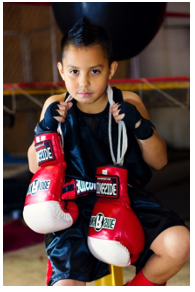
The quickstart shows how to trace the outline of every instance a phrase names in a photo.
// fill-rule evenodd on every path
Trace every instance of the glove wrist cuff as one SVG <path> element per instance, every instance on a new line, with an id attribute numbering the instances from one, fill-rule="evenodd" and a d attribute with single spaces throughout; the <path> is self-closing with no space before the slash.
<path id="1" fill-rule="evenodd" d="M 43 119 L 41 122 L 37 124 L 34 130 L 35 132 L 35 137 L 42 134 L 49 133 L 57 132 L 57 129 L 55 130 L 50 129 L 45 127 L 44 124 Z"/>

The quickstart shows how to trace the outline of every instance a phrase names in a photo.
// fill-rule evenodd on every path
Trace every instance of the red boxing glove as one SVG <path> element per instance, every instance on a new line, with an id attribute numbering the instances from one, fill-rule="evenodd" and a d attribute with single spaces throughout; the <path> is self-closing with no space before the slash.
<path id="1" fill-rule="evenodd" d="M 97 258 L 102 261 L 112 265 L 124 267 L 134 263 L 138 258 L 144 247 L 145 241 L 145 237 L 143 229 L 137 217 L 131 208 L 127 188 L 127 181 L 128 173 L 125 168 L 118 166 L 107 166 L 103 167 L 98 167 L 96 171 L 97 183 L 97 191 L 98 200 L 94 207 L 90 221 L 88 236 L 88 246 L 92 254 Z"/>
<path id="2" fill-rule="evenodd" d="M 59 231 L 69 227 L 77 220 L 79 212 L 76 203 L 71 201 L 66 201 L 66 198 L 61 199 L 62 192 L 62 188 L 64 181 L 66 167 L 66 163 L 64 160 L 64 153 L 62 148 L 59 134 L 56 132 L 46 132 L 36 136 L 34 140 L 38 163 L 41 168 L 36 172 L 32 178 L 28 189 L 23 212 L 23 217 L 27 225 L 33 230 L 38 233 L 49 233 Z"/>

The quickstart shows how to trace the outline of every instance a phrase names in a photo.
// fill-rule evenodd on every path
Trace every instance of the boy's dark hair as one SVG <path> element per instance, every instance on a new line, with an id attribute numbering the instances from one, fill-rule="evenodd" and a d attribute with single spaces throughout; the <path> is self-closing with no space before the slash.
<path id="1" fill-rule="evenodd" d="M 112 43 L 109 35 L 107 31 L 102 27 L 91 21 L 91 20 L 84 16 L 80 19 L 78 21 L 63 37 L 61 41 L 61 60 L 62 62 L 64 52 L 68 45 L 72 45 L 76 47 L 86 47 L 94 45 L 100 45 L 105 52 L 106 52 L 109 63 L 109 65 L 112 63 L 113 59 Z"/>

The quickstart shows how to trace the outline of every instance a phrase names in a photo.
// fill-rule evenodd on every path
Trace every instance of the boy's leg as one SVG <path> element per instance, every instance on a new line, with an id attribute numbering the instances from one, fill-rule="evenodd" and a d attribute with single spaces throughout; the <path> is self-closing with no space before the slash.
<path id="1" fill-rule="evenodd" d="M 162 232 L 152 243 L 150 247 L 154 254 L 149 258 L 144 267 L 134 278 L 131 284 L 131 280 L 127 285 L 141 286 L 157 285 L 162 285 L 179 271 L 189 259 L 190 255 L 190 235 L 189 231 L 186 227 L 182 226 L 175 226 L 167 229 Z"/>
<path id="2" fill-rule="evenodd" d="M 185 264 L 189 260 L 190 256 L 190 232 L 186 227 L 182 226 L 176 226 L 169 228 L 164 231 L 155 239 L 151 245 L 151 249 L 154 253 L 149 259 L 145 265 L 143 269 L 143 274 L 150 282 L 155 283 L 161 284 L 165 282 L 177 273 Z"/>
<path id="3" fill-rule="evenodd" d="M 126 284 L 126 286 L 144 286 L 163 285 L 180 270 L 189 259 L 190 255 L 190 235 L 189 231 L 186 227 L 182 226 L 175 226 L 169 228 L 165 230 L 160 234 L 157 237 L 151 244 L 150 248 L 154 253 L 148 260 L 145 265 L 143 269 L 135 276 L 133 280 Z"/>
<path id="4" fill-rule="evenodd" d="M 84 282 L 74 280 L 68 279 L 64 280 L 61 280 L 53 284 L 55 285 L 52 286 L 86 286 L 86 283 Z"/>

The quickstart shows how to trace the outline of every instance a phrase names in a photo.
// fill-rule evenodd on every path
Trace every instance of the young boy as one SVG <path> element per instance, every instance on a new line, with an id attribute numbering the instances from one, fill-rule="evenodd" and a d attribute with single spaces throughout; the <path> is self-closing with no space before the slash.
<path id="1" fill-rule="evenodd" d="M 84 17 L 63 37 L 61 45 L 61 60 L 58 64 L 59 72 L 65 83 L 68 93 L 49 97 L 44 104 L 40 119 L 49 129 L 52 123 L 56 131 L 58 122 L 61 122 L 64 135 L 64 149 L 67 168 L 65 176 L 87 181 L 95 182 L 95 172 L 97 167 L 106 164 L 112 164 L 109 146 L 108 133 L 108 116 L 109 112 L 108 99 L 106 91 L 108 82 L 114 75 L 117 69 L 117 62 L 113 60 L 111 44 L 109 37 L 106 31 Z M 143 188 L 151 178 L 150 166 L 156 169 L 160 169 L 167 164 L 166 144 L 158 134 L 150 120 L 146 109 L 139 96 L 131 92 L 122 92 L 114 87 L 114 99 L 115 103 L 110 110 L 116 123 L 113 122 L 113 147 L 116 152 L 117 136 L 117 125 L 120 120 L 125 121 L 128 137 L 128 148 L 125 158 L 124 165 L 128 170 L 129 175 L 128 182 L 133 188 L 129 187 L 128 190 L 132 208 L 140 220 L 145 232 L 146 242 L 144 249 L 135 265 L 137 270 L 134 279 L 126 284 L 130 286 L 154 286 L 165 285 L 167 280 L 177 273 L 189 259 L 189 231 L 181 219 L 174 213 L 161 204 L 155 197 L 146 192 Z M 45 235 L 46 250 L 52 272 L 48 280 L 48 285 L 59 286 L 81 286 L 90 281 L 100 278 L 109 273 L 107 264 L 103 263 L 92 256 L 87 248 L 87 236 L 90 216 L 96 200 L 96 192 L 91 192 L 88 196 L 80 197 L 75 200 L 79 208 L 79 217 L 75 224 L 65 230 Z M 39 168 L 33 142 L 28 151 L 29 167 L 31 172 L 35 173 Z M 66 102 L 65 98 L 70 95 L 74 98 L 71 102 Z"/>

